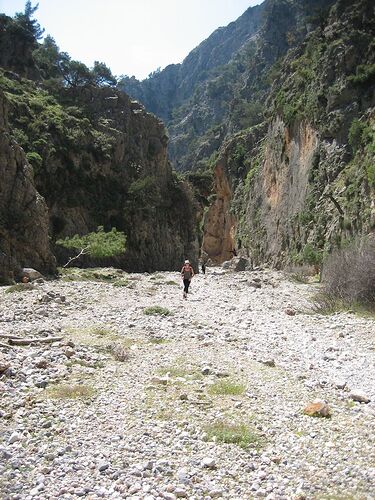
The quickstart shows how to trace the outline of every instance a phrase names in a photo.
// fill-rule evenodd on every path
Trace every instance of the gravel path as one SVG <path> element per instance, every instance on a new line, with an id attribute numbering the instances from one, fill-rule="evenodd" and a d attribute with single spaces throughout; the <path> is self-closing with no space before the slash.
<path id="1" fill-rule="evenodd" d="M 318 286 L 290 283 L 281 273 L 270 271 L 227 273 L 218 268 L 194 278 L 188 299 L 184 301 L 177 273 L 124 275 L 120 286 L 91 282 L 45 282 L 26 292 L 6 293 L 6 288 L 0 289 L 0 344 L 7 344 L 5 335 L 42 338 L 61 335 L 62 341 L 28 346 L 0 347 L 0 499 L 69 499 L 81 497 L 88 499 L 207 499 L 223 497 L 233 499 L 375 499 L 375 321 L 346 313 L 324 316 L 311 313 L 309 300 Z M 328 404 L 331 418 L 304 415 L 304 408 L 318 398 Z M 164 307 L 171 315 L 147 315 L 144 310 L 152 306 Z"/>

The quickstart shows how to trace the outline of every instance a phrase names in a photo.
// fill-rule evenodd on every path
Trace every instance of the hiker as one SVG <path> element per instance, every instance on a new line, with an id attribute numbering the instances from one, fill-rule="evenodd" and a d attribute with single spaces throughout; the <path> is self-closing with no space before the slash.
<path id="1" fill-rule="evenodd" d="M 183 294 L 183 298 L 187 298 L 188 291 L 191 280 L 194 275 L 194 271 L 189 261 L 190 260 L 185 260 L 184 264 L 181 270 L 181 278 L 183 279 L 184 289 Z"/>

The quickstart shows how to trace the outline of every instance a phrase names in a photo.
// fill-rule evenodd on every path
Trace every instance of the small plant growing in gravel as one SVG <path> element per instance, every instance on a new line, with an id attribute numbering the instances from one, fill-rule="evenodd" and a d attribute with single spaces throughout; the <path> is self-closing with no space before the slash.
<path id="1" fill-rule="evenodd" d="M 86 399 L 91 398 L 95 394 L 95 390 L 92 386 L 84 385 L 76 385 L 58 384 L 49 387 L 46 391 L 47 396 L 53 399 Z"/>
<path id="2" fill-rule="evenodd" d="M 152 306 L 147 308 L 146 308 L 143 310 L 144 314 L 149 315 L 155 315 L 168 316 L 173 315 L 173 312 L 166 308 L 159 306 Z"/>
<path id="3" fill-rule="evenodd" d="M 243 448 L 247 448 L 251 446 L 260 447 L 262 443 L 261 437 L 255 433 L 244 423 L 238 424 L 231 424 L 224 422 L 216 422 L 204 428 L 207 435 L 207 439 L 211 440 L 215 439 L 217 442 L 237 445 Z"/>
<path id="4" fill-rule="evenodd" d="M 98 326 L 97 327 L 93 327 L 90 331 L 93 335 L 104 336 L 110 336 L 114 335 L 115 332 L 112 330 L 111 329 Z"/>
<path id="5" fill-rule="evenodd" d="M 223 380 L 219 380 L 209 387 L 209 393 L 212 395 L 241 395 L 245 393 L 246 387 L 244 384 L 233 381 L 234 380 L 225 379 Z"/>
<path id="6" fill-rule="evenodd" d="M 201 374 L 195 369 L 191 367 L 182 366 L 178 365 L 172 365 L 174 366 L 169 366 L 158 369 L 158 374 L 163 376 L 168 374 L 172 378 L 186 378 L 193 379 L 197 380 L 203 378 Z"/>
<path id="7" fill-rule="evenodd" d="M 160 337 L 156 337 L 158 338 L 151 338 L 149 341 L 149 343 L 157 345 L 164 344 L 168 344 L 166 343 L 172 342 L 168 339 L 162 338 Z"/>
<path id="8" fill-rule="evenodd" d="M 112 356 L 115 360 L 121 362 L 125 362 L 129 360 L 130 358 L 130 353 L 129 348 L 119 343 L 115 344 L 111 344 L 108 346 L 108 350 Z"/>

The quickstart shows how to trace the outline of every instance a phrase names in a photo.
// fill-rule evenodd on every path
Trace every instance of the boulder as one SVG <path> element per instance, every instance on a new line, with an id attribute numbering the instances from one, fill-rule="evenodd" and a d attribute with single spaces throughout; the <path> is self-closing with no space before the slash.
<path id="1" fill-rule="evenodd" d="M 235 272 L 249 270 L 251 269 L 251 265 L 250 261 L 246 258 L 242 257 L 234 257 L 234 258 L 228 261 L 223 262 L 222 267 L 223 269 L 235 271 L 237 271 Z"/>
<path id="2" fill-rule="evenodd" d="M 23 268 L 21 272 L 22 276 L 26 276 L 30 281 L 33 281 L 38 279 L 43 278 L 43 275 L 38 271 L 32 268 Z"/>

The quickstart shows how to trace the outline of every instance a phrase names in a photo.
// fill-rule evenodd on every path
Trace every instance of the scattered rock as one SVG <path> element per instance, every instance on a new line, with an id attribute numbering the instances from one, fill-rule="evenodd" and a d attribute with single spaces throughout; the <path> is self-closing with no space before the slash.
<path id="1" fill-rule="evenodd" d="M 289 315 L 290 316 L 295 316 L 296 314 L 296 313 L 295 309 L 291 308 L 287 308 L 286 310 L 285 308 L 285 314 Z"/>
<path id="2" fill-rule="evenodd" d="M 363 391 L 354 389 L 350 392 L 349 397 L 349 398 L 356 402 L 365 403 L 369 403 L 371 400 Z"/>
<path id="3" fill-rule="evenodd" d="M 8 440 L 8 444 L 13 444 L 22 440 L 23 437 L 22 434 L 21 434 L 17 432 L 13 432 L 9 438 Z"/>
<path id="4" fill-rule="evenodd" d="M 109 463 L 108 463 L 104 461 L 100 462 L 99 462 L 98 466 L 98 470 L 101 472 L 103 472 L 107 470 L 110 466 Z"/>
<path id="5" fill-rule="evenodd" d="M 318 399 L 308 404 L 304 409 L 304 414 L 314 417 L 321 417 L 330 418 L 331 416 L 331 411 L 327 403 L 322 400 Z"/>
<path id="6" fill-rule="evenodd" d="M 210 367 L 207 366 L 203 368 L 202 369 L 201 371 L 202 375 L 206 375 L 205 376 L 210 374 L 211 372 L 211 371 Z"/>
<path id="7" fill-rule="evenodd" d="M 0 374 L 6 371 L 10 366 L 10 364 L 5 357 L 5 356 L 0 353 Z"/>
<path id="8" fill-rule="evenodd" d="M 153 376 L 150 381 L 152 384 L 163 385 L 167 385 L 169 381 L 169 377 L 168 376 L 162 377 L 157 376 Z"/>
<path id="9" fill-rule="evenodd" d="M 216 468 L 216 462 L 214 458 L 210 457 L 206 457 L 201 461 L 201 465 L 203 468 L 214 469 Z"/>
<path id="10" fill-rule="evenodd" d="M 273 359 L 264 359 L 266 360 L 261 360 L 260 362 L 265 365 L 271 367 L 275 367 L 276 365 L 275 360 Z"/>

